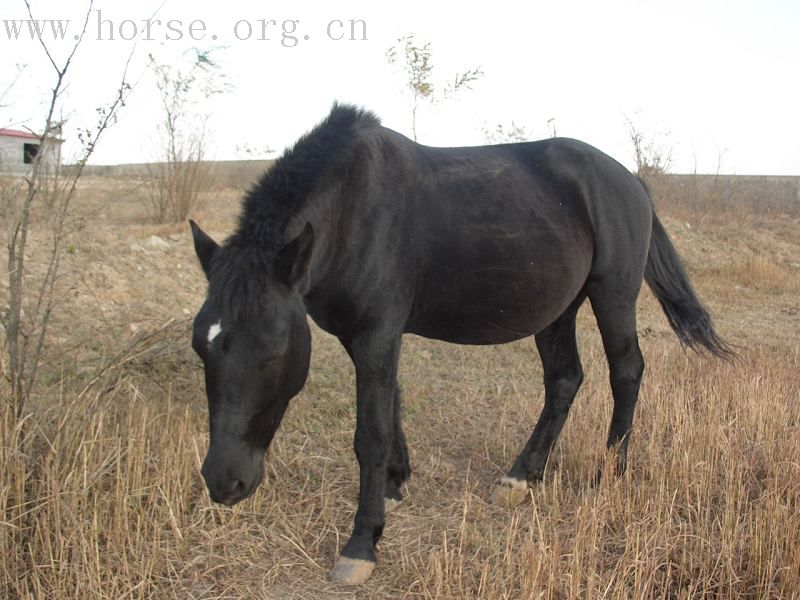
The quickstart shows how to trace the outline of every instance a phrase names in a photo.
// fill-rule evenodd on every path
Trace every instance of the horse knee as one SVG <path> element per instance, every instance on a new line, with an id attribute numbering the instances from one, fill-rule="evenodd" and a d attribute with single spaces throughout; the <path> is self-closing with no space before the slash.
<path id="1" fill-rule="evenodd" d="M 563 373 L 545 382 L 545 386 L 550 390 L 551 396 L 556 403 L 559 410 L 568 410 L 583 381 L 584 377 L 583 370 L 579 367 L 577 369 L 567 373 Z"/>
<path id="2" fill-rule="evenodd" d="M 610 364 L 610 374 L 612 385 L 639 385 L 642 379 L 645 365 L 642 355 L 637 346 L 633 351 L 623 358 L 617 359 Z"/>

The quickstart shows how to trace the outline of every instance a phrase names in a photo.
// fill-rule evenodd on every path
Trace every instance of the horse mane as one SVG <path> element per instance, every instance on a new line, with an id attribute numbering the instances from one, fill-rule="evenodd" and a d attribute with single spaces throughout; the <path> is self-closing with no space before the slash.
<path id="1" fill-rule="evenodd" d="M 282 242 L 286 227 L 292 218 L 304 209 L 321 180 L 345 164 L 349 157 L 359 130 L 380 126 L 380 120 L 372 113 L 352 105 L 335 103 L 328 116 L 283 153 L 272 166 L 244 196 L 237 229 L 214 255 L 209 277 L 209 296 L 223 313 L 236 317 L 242 313 L 257 314 L 261 304 L 261 295 Z"/>

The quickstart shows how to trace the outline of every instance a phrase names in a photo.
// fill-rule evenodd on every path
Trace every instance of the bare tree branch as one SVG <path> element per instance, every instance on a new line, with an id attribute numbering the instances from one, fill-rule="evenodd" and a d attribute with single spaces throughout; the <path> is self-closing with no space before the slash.
<path id="1" fill-rule="evenodd" d="M 34 387 L 56 298 L 55 286 L 59 273 L 69 207 L 85 167 L 103 133 L 116 121 L 117 116 L 132 88 L 127 81 L 127 74 L 135 49 L 134 45 L 126 61 L 121 80 L 109 104 L 97 109 L 98 120 L 94 125 L 78 132 L 78 138 L 84 148 L 76 168 L 65 180 L 58 157 L 53 164 L 50 147 L 59 142 L 64 119 L 55 119 L 61 107 L 59 102 L 66 85 L 66 76 L 84 39 L 94 0 L 89 1 L 81 32 L 63 64 L 59 65 L 40 33 L 37 38 L 55 72 L 55 82 L 52 88 L 37 153 L 33 159 L 30 172 L 24 180 L 24 194 L 22 200 L 17 199 L 21 190 L 17 188 L 4 194 L 5 214 L 7 221 L 7 252 L 9 287 L 9 308 L 2 318 L 9 358 L 9 378 L 11 386 L 11 400 L 16 418 L 22 418 L 26 400 Z M 32 210 L 34 201 L 42 197 L 43 219 L 49 224 L 51 239 L 45 270 L 32 295 L 27 292 L 26 252 L 32 224 Z M 29 0 L 24 0 L 31 20 L 33 15 Z"/>
<path id="2" fill-rule="evenodd" d="M 27 64 L 17 64 L 16 66 L 17 70 L 13 78 L 10 83 L 6 86 L 0 94 L 0 108 L 4 108 L 8 106 L 8 105 L 2 103 L 10 92 L 16 84 L 27 66 Z"/>
<path id="3" fill-rule="evenodd" d="M 85 15 L 83 25 L 78 39 L 73 46 L 70 53 L 63 66 L 60 68 L 54 59 L 49 49 L 41 36 L 40 32 L 37 29 L 37 38 L 51 64 L 59 75 L 57 86 L 60 86 L 61 80 L 68 69 L 77 50 L 81 44 L 86 31 L 93 6 L 94 0 L 89 0 L 89 4 Z M 35 21 L 29 0 L 24 0 L 30 20 Z"/>
<path id="4" fill-rule="evenodd" d="M 389 48 L 385 55 L 388 63 L 393 65 L 400 63 L 406 78 L 406 84 L 412 96 L 412 132 L 414 140 L 417 141 L 417 114 L 420 103 L 426 101 L 433 103 L 451 98 L 463 90 L 471 89 L 471 85 L 485 74 L 479 66 L 455 75 L 454 80 L 447 85 L 440 95 L 433 82 L 433 71 L 431 43 L 427 42 L 418 43 L 414 34 L 407 34 L 397 40 L 397 45 Z"/>

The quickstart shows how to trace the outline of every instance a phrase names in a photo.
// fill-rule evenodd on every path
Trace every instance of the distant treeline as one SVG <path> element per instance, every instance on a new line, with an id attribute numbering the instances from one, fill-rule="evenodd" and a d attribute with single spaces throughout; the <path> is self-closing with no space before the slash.
<path id="1" fill-rule="evenodd" d="M 701 174 L 664 174 L 649 182 L 657 204 L 663 204 L 667 208 L 685 207 L 694 211 L 721 210 L 752 211 L 800 215 L 800 176 L 715 175 Z M 273 164 L 275 160 L 237 160 L 233 161 L 209 161 L 212 181 L 219 186 L 244 189 L 250 185 Z M 88 165 L 85 173 L 90 176 L 100 176 L 140 178 L 147 177 L 148 170 L 146 164 L 124 164 L 120 165 Z"/>
<path id="2" fill-rule="evenodd" d="M 218 185 L 236 188 L 246 188 L 251 184 L 273 164 L 275 160 L 231 160 L 229 161 L 207 161 L 203 163 L 210 166 L 212 180 Z M 143 163 L 107 165 L 87 165 L 85 174 L 89 176 L 95 176 L 144 178 L 148 176 L 148 165 Z"/>
<path id="3" fill-rule="evenodd" d="M 780 214 L 800 216 L 800 177 L 796 176 L 711 175 L 691 174 L 667 174 L 658 176 L 650 183 L 656 203 L 661 205 L 668 210 L 685 208 L 695 213 L 734 213 L 766 216 Z"/>

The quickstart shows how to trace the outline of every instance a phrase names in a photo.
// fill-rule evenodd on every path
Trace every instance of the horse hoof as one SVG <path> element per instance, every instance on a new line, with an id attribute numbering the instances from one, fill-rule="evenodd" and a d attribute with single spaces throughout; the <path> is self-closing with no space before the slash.
<path id="1" fill-rule="evenodd" d="M 350 558 L 341 556 L 330 573 L 330 577 L 333 581 L 338 582 L 355 585 L 365 583 L 371 575 L 376 563 L 368 560 Z"/>
<path id="2" fill-rule="evenodd" d="M 384 511 L 386 515 L 398 508 L 402 502 L 402 500 L 386 497 L 384 499 Z"/>
<path id="3" fill-rule="evenodd" d="M 514 507 L 522 503 L 528 496 L 529 487 L 527 482 L 508 476 L 504 476 L 497 480 L 494 491 L 492 495 L 492 503 L 504 506 Z"/>

